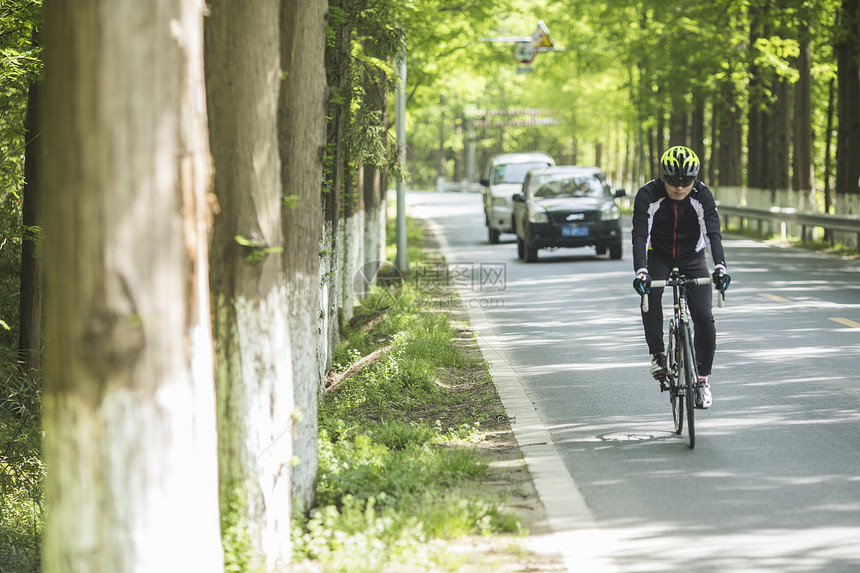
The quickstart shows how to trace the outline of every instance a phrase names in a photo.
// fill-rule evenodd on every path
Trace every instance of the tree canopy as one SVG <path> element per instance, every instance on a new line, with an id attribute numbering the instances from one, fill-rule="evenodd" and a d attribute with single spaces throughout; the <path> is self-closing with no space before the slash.
<path id="1" fill-rule="evenodd" d="M 715 162 L 709 173 L 716 183 L 740 185 L 742 181 L 729 173 L 730 162 L 719 154 L 741 146 L 731 156 L 738 169 L 783 153 L 786 173 L 790 152 L 763 150 L 776 142 L 779 113 L 789 118 L 803 80 L 801 73 L 808 74 L 811 109 L 806 120 L 814 137 L 814 164 L 818 182 L 824 180 L 825 152 L 830 83 L 838 75 L 834 46 L 860 31 L 848 15 L 853 2 L 834 0 L 641 0 L 626 2 L 573 0 L 564 2 L 547 0 L 530 3 L 462 3 L 458 11 L 429 2 L 402 12 L 409 50 L 410 128 L 411 172 L 416 186 L 430 186 L 438 173 L 450 179 L 464 179 L 465 117 L 476 110 L 541 109 L 556 125 L 485 127 L 476 132 L 476 145 L 483 152 L 542 148 L 565 162 L 600 163 L 608 173 L 633 185 L 652 176 L 648 161 L 671 141 L 693 145 L 704 159 Z M 566 51 L 539 54 L 526 74 L 511 56 L 512 44 L 480 42 L 483 37 L 529 35 L 540 18 L 545 21 L 556 43 Z M 776 166 L 755 169 L 747 183 L 754 186 L 779 182 Z M 812 56 L 807 70 L 800 65 L 803 48 Z M 767 138 L 760 144 L 746 139 L 757 135 L 760 126 Z M 641 150 L 645 159 L 636 163 Z"/>

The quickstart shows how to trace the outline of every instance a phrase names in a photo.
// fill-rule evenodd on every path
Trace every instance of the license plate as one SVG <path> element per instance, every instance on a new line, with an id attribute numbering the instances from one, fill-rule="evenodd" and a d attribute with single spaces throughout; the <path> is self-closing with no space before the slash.
<path id="1" fill-rule="evenodd" d="M 562 228 L 562 236 L 567 237 L 585 237 L 589 235 L 589 230 L 587 226 L 577 225 L 568 225 L 563 227 Z"/>

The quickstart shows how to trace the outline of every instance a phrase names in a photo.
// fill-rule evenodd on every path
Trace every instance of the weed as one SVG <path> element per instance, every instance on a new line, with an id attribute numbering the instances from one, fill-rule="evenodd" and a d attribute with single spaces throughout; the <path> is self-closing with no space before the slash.
<path id="1" fill-rule="evenodd" d="M 253 551 L 251 538 L 245 521 L 247 502 L 246 488 L 232 485 L 223 485 L 221 493 L 221 526 L 225 565 L 224 569 L 225 573 L 261 573 L 265 566 L 261 564 L 255 567 L 251 563 Z"/>
<path id="2" fill-rule="evenodd" d="M 3 392 L 0 402 L 0 571 L 12 573 L 32 573 L 40 570 L 40 540 L 44 524 L 43 501 L 43 480 L 45 472 L 40 456 L 41 440 L 38 410 L 34 412 L 29 400 L 21 397 L 30 395 L 32 383 L 10 355 L 0 363 L 0 381 Z"/>

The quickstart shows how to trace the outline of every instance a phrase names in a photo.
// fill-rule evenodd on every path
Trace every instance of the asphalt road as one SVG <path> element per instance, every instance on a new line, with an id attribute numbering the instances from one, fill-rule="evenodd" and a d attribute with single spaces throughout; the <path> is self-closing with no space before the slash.
<path id="1" fill-rule="evenodd" d="M 428 219 L 443 234 L 448 250 L 448 278 L 470 293 L 465 303 L 481 309 L 497 335 L 496 341 L 534 405 L 599 530 L 613 542 L 607 558 L 618 571 L 860 571 L 860 262 L 733 238 L 723 239 L 732 279 L 725 308 L 714 307 L 718 334 L 712 383 L 714 406 L 696 415 L 697 448 L 689 450 L 685 437 L 674 435 L 668 398 L 648 374 L 649 358 L 638 313 L 627 224 L 622 261 L 595 256 L 592 248 L 540 252 L 540 262 L 529 265 L 517 259 L 513 235 L 502 235 L 502 245 L 489 244 L 478 194 L 409 192 L 407 200 L 411 216 Z"/>

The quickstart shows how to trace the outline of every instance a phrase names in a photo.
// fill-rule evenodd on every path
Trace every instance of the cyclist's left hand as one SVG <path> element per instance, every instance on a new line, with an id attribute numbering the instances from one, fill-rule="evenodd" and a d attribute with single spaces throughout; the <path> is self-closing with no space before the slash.
<path id="1" fill-rule="evenodd" d="M 712 275 L 713 282 L 716 290 L 721 291 L 727 290 L 729 286 L 731 281 L 731 277 L 727 271 L 723 268 L 716 268 Z"/>

